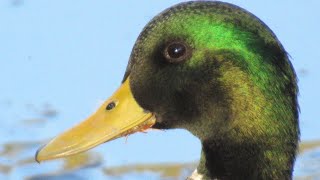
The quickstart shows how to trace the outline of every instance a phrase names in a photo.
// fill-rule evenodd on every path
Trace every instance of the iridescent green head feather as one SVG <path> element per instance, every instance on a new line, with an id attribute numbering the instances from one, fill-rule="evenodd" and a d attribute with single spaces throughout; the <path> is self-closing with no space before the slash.
<path id="1" fill-rule="evenodd" d="M 214 178 L 230 177 L 266 179 L 286 178 L 291 177 L 299 135 L 297 93 L 296 77 L 286 51 L 271 30 L 259 19 L 245 10 L 233 5 L 216 1 L 212 2 L 195 1 L 179 4 L 167 10 L 154 18 L 143 30 L 134 47 L 124 80 L 130 76 L 132 92 L 138 103 L 144 108 L 156 114 L 157 118 L 156 128 L 185 128 L 201 139 L 203 146 L 203 154 L 198 170 L 207 177 Z M 166 55 L 168 48 L 173 43 L 182 44 L 185 49 L 185 56 L 176 61 L 170 61 Z"/>

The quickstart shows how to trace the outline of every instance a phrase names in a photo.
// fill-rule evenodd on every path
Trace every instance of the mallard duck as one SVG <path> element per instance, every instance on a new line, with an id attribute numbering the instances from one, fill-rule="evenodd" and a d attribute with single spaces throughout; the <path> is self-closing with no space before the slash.
<path id="1" fill-rule="evenodd" d="M 196 177 L 204 179 L 291 179 L 299 138 L 298 109 L 297 94 L 298 90 L 295 72 L 284 48 L 275 35 L 264 23 L 252 14 L 245 10 L 232 4 L 215 1 L 192 1 L 178 4 L 164 11 L 150 21 L 143 30 L 135 44 L 120 88 L 89 118 L 75 127 L 63 133 L 38 150 L 36 157 L 37 162 L 64 157 L 82 152 L 108 141 L 150 128 L 159 129 L 170 129 L 181 128 L 187 130 L 200 139 L 202 146 L 201 158 L 197 169 L 191 177 Z"/>

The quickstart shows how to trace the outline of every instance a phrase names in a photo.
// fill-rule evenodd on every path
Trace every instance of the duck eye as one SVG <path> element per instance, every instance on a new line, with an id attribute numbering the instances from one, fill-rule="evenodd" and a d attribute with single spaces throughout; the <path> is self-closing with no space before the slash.
<path id="1" fill-rule="evenodd" d="M 164 55 L 167 61 L 171 63 L 177 63 L 182 61 L 186 59 L 187 51 L 187 49 L 186 45 L 180 42 L 174 42 L 172 43 L 171 43 L 165 48 Z"/>
<path id="2" fill-rule="evenodd" d="M 115 102 L 112 102 L 108 104 L 106 108 L 106 110 L 113 110 L 111 109 L 115 108 L 116 105 Z"/>

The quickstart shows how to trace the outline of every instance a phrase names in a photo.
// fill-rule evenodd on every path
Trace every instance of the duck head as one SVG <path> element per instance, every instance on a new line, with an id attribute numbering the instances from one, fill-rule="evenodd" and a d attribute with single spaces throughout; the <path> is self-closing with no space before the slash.
<path id="1" fill-rule="evenodd" d="M 291 177 L 299 137 L 297 91 L 296 76 L 285 50 L 272 31 L 259 19 L 245 10 L 230 4 L 216 1 L 212 2 L 196 1 L 178 4 L 164 11 L 149 22 L 145 27 L 135 43 L 121 87 L 93 116 L 79 125 L 54 139 L 37 153 L 35 160 L 39 161 L 63 157 L 87 150 L 104 142 L 148 128 L 168 129 L 181 128 L 189 131 L 200 139 L 202 143 L 202 152 L 198 171 L 205 178 L 230 179 L 234 178 L 255 179 L 285 179 Z"/>

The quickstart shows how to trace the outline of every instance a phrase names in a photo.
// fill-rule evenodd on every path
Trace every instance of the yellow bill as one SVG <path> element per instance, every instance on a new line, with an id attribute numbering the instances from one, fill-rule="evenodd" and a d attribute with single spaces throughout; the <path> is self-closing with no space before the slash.
<path id="1" fill-rule="evenodd" d="M 39 162 L 52 159 L 60 158 L 76 154 L 90 149 L 98 145 L 108 141 L 150 128 L 151 126 L 155 124 L 155 118 L 153 114 L 145 111 L 138 105 L 133 96 L 129 84 L 129 78 L 128 78 L 117 91 L 89 118 L 78 125 L 58 136 L 42 148 L 40 148 L 36 154 L 35 159 Z"/>

